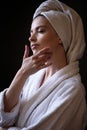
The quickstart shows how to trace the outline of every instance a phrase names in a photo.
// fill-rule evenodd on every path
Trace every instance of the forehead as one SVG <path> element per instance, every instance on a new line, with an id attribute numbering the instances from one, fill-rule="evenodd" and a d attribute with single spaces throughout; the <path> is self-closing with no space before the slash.
<path id="1" fill-rule="evenodd" d="M 47 19 L 43 16 L 37 16 L 33 21 L 32 20 L 31 29 L 33 29 L 39 26 L 42 26 L 51 27 L 51 26 Z"/>

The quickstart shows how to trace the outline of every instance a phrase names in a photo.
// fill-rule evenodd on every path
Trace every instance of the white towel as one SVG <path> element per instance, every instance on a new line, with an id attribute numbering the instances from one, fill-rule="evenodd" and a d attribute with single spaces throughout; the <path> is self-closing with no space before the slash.
<path id="1" fill-rule="evenodd" d="M 85 45 L 84 30 L 82 20 L 80 16 L 75 10 L 63 3 L 57 0 L 48 0 L 44 2 L 36 9 L 36 10 L 34 14 L 33 19 L 40 14 L 44 15 L 48 20 L 51 24 L 57 33 L 58 35 L 61 39 L 63 43 L 65 51 L 66 51 L 67 59 L 67 60 L 69 63 L 79 60 L 83 55 L 85 47 Z"/>

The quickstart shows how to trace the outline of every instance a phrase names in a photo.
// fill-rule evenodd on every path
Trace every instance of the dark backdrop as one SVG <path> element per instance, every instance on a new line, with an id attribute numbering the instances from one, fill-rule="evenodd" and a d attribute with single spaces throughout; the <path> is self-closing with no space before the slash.
<path id="1" fill-rule="evenodd" d="M 14 2 L 2 2 L 0 5 L 0 91 L 9 86 L 15 74 L 20 67 L 21 66 L 22 58 L 24 50 L 24 46 L 25 44 L 29 44 L 28 39 L 29 35 L 29 31 L 32 19 L 32 16 L 36 8 L 43 0 L 27 0 L 29 1 L 21 2 L 16 1 Z M 75 0 L 61 0 L 63 3 L 63 1 L 67 4 L 71 6 L 73 8 L 79 13 L 83 20 L 85 34 L 86 40 L 87 43 L 87 16 L 86 12 L 87 12 L 86 8 L 86 4 L 83 3 L 83 1 Z M 87 51 L 85 51 L 84 55 L 80 63 L 80 71 L 82 76 L 82 80 L 84 83 L 86 87 L 87 84 L 87 68 L 86 70 L 87 62 L 87 54 L 86 56 Z"/>

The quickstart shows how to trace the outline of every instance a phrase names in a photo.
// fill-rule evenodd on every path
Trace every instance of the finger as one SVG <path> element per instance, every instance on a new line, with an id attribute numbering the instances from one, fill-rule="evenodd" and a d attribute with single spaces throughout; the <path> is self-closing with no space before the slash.
<path id="1" fill-rule="evenodd" d="M 40 63 L 38 64 L 42 63 L 44 64 L 44 63 L 51 59 L 51 55 L 47 55 L 39 57 L 36 61 L 36 63 Z"/>
<path id="2" fill-rule="evenodd" d="M 47 67 L 53 64 L 50 62 L 45 62 L 45 63 L 39 66 L 38 65 L 38 69 L 42 69 Z"/>
<path id="3" fill-rule="evenodd" d="M 50 50 L 50 48 L 43 48 L 45 49 L 41 49 L 37 54 L 33 55 L 33 59 L 36 59 L 34 60 L 45 57 L 48 57 L 53 54 L 52 53 Z"/>
<path id="4" fill-rule="evenodd" d="M 29 46 L 27 45 L 25 45 L 25 49 L 23 57 L 23 59 L 27 58 L 29 55 Z"/>
<path id="5" fill-rule="evenodd" d="M 51 53 L 52 53 L 50 50 L 50 48 L 44 48 L 40 50 L 36 55 L 40 56 L 44 54 Z"/>
<path id="6" fill-rule="evenodd" d="M 33 64 L 35 64 L 37 66 L 41 66 L 45 64 L 51 57 L 51 54 L 46 54 L 48 55 L 37 56 L 36 58 L 34 57 L 35 58 L 32 57 Z"/>

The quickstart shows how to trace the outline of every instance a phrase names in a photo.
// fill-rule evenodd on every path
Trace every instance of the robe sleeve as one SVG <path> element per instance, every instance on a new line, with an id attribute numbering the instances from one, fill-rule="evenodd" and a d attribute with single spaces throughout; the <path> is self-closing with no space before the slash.
<path id="1" fill-rule="evenodd" d="M 5 112 L 4 109 L 4 95 L 6 91 L 6 89 L 0 93 L 0 126 L 2 127 L 6 126 L 10 126 L 14 124 L 16 119 L 18 115 L 20 104 L 19 102 L 10 112 Z"/>

